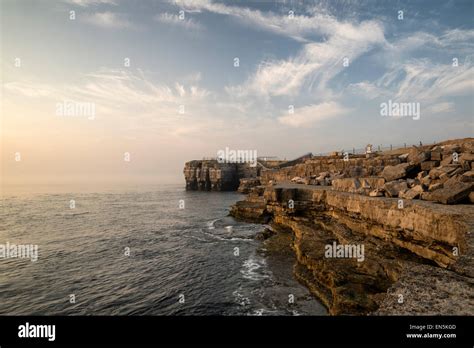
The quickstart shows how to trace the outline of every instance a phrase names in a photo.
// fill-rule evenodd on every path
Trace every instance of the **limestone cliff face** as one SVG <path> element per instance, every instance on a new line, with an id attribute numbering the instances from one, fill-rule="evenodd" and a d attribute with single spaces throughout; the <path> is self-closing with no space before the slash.
<path id="1" fill-rule="evenodd" d="M 237 190 L 241 178 L 252 178 L 258 176 L 260 168 L 256 167 L 252 167 L 247 163 L 218 163 L 217 160 L 196 160 L 185 163 L 184 172 L 187 190 L 220 191 L 230 191 Z"/>
<path id="2" fill-rule="evenodd" d="M 474 211 L 470 205 L 445 206 L 420 200 L 407 200 L 401 209 L 396 198 L 369 197 L 355 193 L 335 191 L 329 186 L 296 185 L 287 183 L 274 186 L 260 186 L 252 189 L 246 200 L 238 203 L 231 208 L 231 215 L 244 220 L 270 223 L 277 230 L 288 230 L 293 234 L 292 246 L 298 258 L 294 268 L 295 276 L 310 289 L 327 307 L 331 314 L 360 314 L 367 313 L 386 314 L 409 313 L 428 314 L 428 308 L 435 306 L 438 314 L 474 314 L 474 309 L 468 304 L 473 295 L 474 263 L 473 259 Z M 333 242 L 340 244 L 363 245 L 365 254 L 362 262 L 352 258 L 327 258 L 324 249 Z M 439 293 L 434 292 L 429 296 L 431 284 L 415 278 L 421 275 L 428 281 L 436 278 Z M 424 294 L 422 304 L 418 297 L 420 293 Z M 398 303 L 401 294 L 404 302 Z"/>
<path id="3" fill-rule="evenodd" d="M 264 158 L 258 158 L 255 167 L 248 163 L 220 163 L 216 160 L 196 160 L 187 162 L 183 171 L 185 177 L 187 190 L 222 191 L 238 190 L 243 193 L 247 193 L 250 188 L 260 184 L 260 176 L 263 171 L 291 166 L 302 163 L 311 158 L 313 154 L 309 153 L 290 161 Z"/>

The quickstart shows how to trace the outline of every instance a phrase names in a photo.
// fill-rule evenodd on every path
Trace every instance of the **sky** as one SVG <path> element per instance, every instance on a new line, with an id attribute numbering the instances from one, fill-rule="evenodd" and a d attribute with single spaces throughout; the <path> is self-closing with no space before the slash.
<path id="1" fill-rule="evenodd" d="M 238 1 L 184 0 L 158 1 L 136 0 L 1 0 L 1 63 L 2 85 L 1 145 L 2 185 L 92 182 L 182 183 L 182 168 L 186 161 L 214 156 L 221 149 L 256 150 L 259 155 L 291 159 L 307 152 L 320 153 L 343 149 L 362 148 L 368 143 L 379 145 L 417 144 L 473 136 L 474 85 L 474 2 L 469 0 L 379 1 Z M 381 115 L 381 103 L 414 103 L 420 106 L 420 117 L 387 117 Z"/>

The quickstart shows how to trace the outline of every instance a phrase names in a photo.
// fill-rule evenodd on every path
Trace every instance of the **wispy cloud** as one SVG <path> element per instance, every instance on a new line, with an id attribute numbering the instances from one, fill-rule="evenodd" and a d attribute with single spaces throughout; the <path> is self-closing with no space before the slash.
<path id="1" fill-rule="evenodd" d="M 396 66 L 386 71 L 381 77 L 374 81 L 363 81 L 359 83 L 351 84 L 346 90 L 368 99 L 373 99 L 383 97 L 388 97 L 403 101 L 409 100 L 428 103 L 435 103 L 446 106 L 448 103 L 440 103 L 443 98 L 447 98 L 455 96 L 468 96 L 474 94 L 474 68 L 470 62 L 457 66 L 453 66 L 448 60 L 448 64 L 437 64 L 425 59 L 412 59 L 407 62 Z M 447 111 L 453 111 L 452 107 L 438 108 L 436 112 Z"/>
<path id="2" fill-rule="evenodd" d="M 365 80 L 360 82 L 349 84 L 346 90 L 350 93 L 359 97 L 361 97 L 369 100 L 381 97 L 389 96 L 390 92 L 387 90 L 376 85 L 369 81 Z"/>
<path id="3" fill-rule="evenodd" d="M 250 76 L 242 84 L 226 87 L 226 91 L 232 96 L 236 96 L 241 100 L 262 98 L 271 110 L 272 98 L 302 99 L 306 96 L 313 103 L 295 110 L 295 114 L 279 116 L 278 120 L 280 124 L 295 127 L 311 126 L 323 120 L 341 115 L 347 112 L 349 108 L 342 105 L 341 91 L 333 88 L 331 84 L 338 75 L 346 68 L 343 63 L 345 57 L 353 64 L 361 56 L 377 47 L 382 47 L 386 45 L 383 24 L 376 20 L 371 20 L 359 22 L 341 21 L 327 13 L 313 13 L 309 16 L 301 15 L 291 18 L 286 15 L 281 15 L 222 5 L 206 3 L 201 9 L 214 11 L 223 14 L 234 16 L 243 21 L 252 21 L 256 26 L 277 34 L 293 38 L 302 43 L 302 48 L 295 54 L 285 59 L 269 60 L 262 61 Z M 247 102 L 248 107 L 255 108 L 255 103 Z M 185 6 L 197 7 L 186 2 Z"/>
<path id="4" fill-rule="evenodd" d="M 171 0 L 172 3 L 188 12 L 200 12 L 207 11 L 212 13 L 234 17 L 243 23 L 284 36 L 292 38 L 299 41 L 306 42 L 315 34 L 324 36 L 331 35 L 335 32 L 345 31 L 348 35 L 352 29 L 350 23 L 340 22 L 334 17 L 326 13 L 314 12 L 309 16 L 301 14 L 295 14 L 291 15 L 288 13 L 283 15 L 270 12 L 264 12 L 245 7 L 235 6 L 230 6 L 223 3 L 213 2 L 209 0 Z M 353 31 L 352 34 L 357 34 Z"/>
<path id="5" fill-rule="evenodd" d="M 156 15 L 154 18 L 156 21 L 170 25 L 176 26 L 180 26 L 188 30 L 194 30 L 194 31 L 203 29 L 203 26 L 201 24 L 190 18 L 180 18 L 178 15 L 169 13 L 161 13 L 163 14 Z"/>
<path id="6" fill-rule="evenodd" d="M 307 86 L 310 90 L 314 88 L 322 98 L 330 95 L 331 91 L 327 89 L 328 83 L 344 69 L 343 62 L 344 56 L 353 61 L 376 45 L 384 42 L 383 30 L 380 24 L 376 22 L 364 22 L 358 25 L 344 25 L 337 31 L 333 32 L 328 40 L 321 42 L 306 43 L 296 56 L 287 59 L 262 63 L 252 77 L 242 86 L 238 87 L 237 91 L 244 93 L 254 93 L 267 96 L 296 95 L 301 92 L 302 86 Z"/>
<path id="7" fill-rule="evenodd" d="M 399 71 L 403 72 L 405 77 L 400 82 L 395 96 L 398 98 L 434 99 L 447 96 L 454 96 L 467 95 L 474 92 L 474 69 L 471 65 L 454 67 L 450 64 L 434 64 L 425 60 L 413 60 L 413 61 L 402 65 Z"/>
<path id="8" fill-rule="evenodd" d="M 129 117 L 134 114 L 139 118 L 147 117 L 155 123 L 159 121 L 171 129 L 179 124 L 178 119 L 179 115 L 179 106 L 184 104 L 185 112 L 182 117 L 197 116 L 202 108 L 206 106 L 206 99 L 210 96 L 210 92 L 196 85 L 185 85 L 177 83 L 173 86 L 153 83 L 139 70 L 134 73 L 126 70 L 119 70 L 103 69 L 98 72 L 87 74 L 76 84 L 51 85 L 29 81 L 12 82 L 4 84 L 5 98 L 18 97 L 39 98 L 44 101 L 49 100 L 51 105 L 64 100 L 71 100 L 95 103 L 98 109 L 98 117 Z"/>
<path id="9" fill-rule="evenodd" d="M 445 113 L 453 112 L 455 109 L 455 104 L 451 102 L 442 102 L 430 106 L 426 109 L 426 113 L 430 114 Z"/>
<path id="10" fill-rule="evenodd" d="M 84 17 L 84 21 L 86 22 L 100 27 L 112 29 L 127 28 L 134 28 L 133 24 L 127 19 L 123 15 L 112 12 L 98 12 L 96 13 L 90 14 Z"/>
<path id="11" fill-rule="evenodd" d="M 304 127 L 311 126 L 321 121 L 339 116 L 345 114 L 350 110 L 335 102 L 325 102 L 320 104 L 307 106 L 296 109 L 293 114 L 289 114 L 281 116 L 277 119 L 281 123 L 293 127 Z"/>
<path id="12" fill-rule="evenodd" d="M 386 47 L 389 54 L 400 53 L 406 54 L 411 53 L 416 50 L 425 49 L 441 49 L 460 54 L 468 49 L 470 53 L 474 47 L 474 30 L 455 29 L 451 29 L 445 31 L 439 35 L 422 31 L 418 31 L 398 39 L 391 43 Z"/>
<path id="13" fill-rule="evenodd" d="M 263 154 L 292 157 L 309 150 L 329 151 L 333 148 L 371 143 L 429 140 L 470 135 L 472 117 L 474 30 L 468 14 L 469 6 L 462 1 L 441 6 L 435 14 L 424 1 L 404 6 L 406 18 L 403 22 L 397 19 L 397 6 L 381 1 L 326 0 L 278 2 L 210 0 L 143 1 L 101 0 L 62 0 L 54 10 L 43 0 L 33 7 L 16 2 L 4 8 L 6 25 L 15 28 L 5 40 L 3 105 L 7 117 L 4 147 L 14 152 L 27 143 L 29 160 L 38 157 L 39 167 L 67 166 L 57 159 L 57 151 L 62 149 L 70 164 L 90 170 L 104 168 L 102 161 L 114 162 L 122 151 L 130 151 L 136 160 L 147 158 L 147 171 L 154 173 L 174 161 L 179 176 L 184 161 L 204 155 L 214 155 L 217 147 L 254 148 Z M 420 122 L 411 122 L 408 118 L 388 124 L 387 119 L 380 117 L 379 104 L 389 100 L 401 102 L 420 102 L 422 115 Z M 55 105 L 64 101 L 95 103 L 96 119 L 57 117 Z M 134 68 L 116 70 L 118 49 L 127 47 L 133 51 L 133 67 L 141 67 L 146 73 Z M 53 43 L 44 42 L 44 50 L 37 50 L 36 27 L 38 23 L 47 37 L 62 32 Z M 89 166 L 67 152 L 80 147 L 82 155 L 100 153 L 100 159 Z M 75 10 L 77 20 L 98 30 L 100 35 L 90 35 L 90 31 L 65 20 L 69 10 Z M 90 47 L 100 47 L 84 63 L 83 52 L 76 42 L 87 42 Z M 231 62 L 232 57 L 241 57 L 241 67 L 233 68 Z M 108 68 L 88 73 L 96 63 Z M 195 32 L 199 36 L 199 43 L 187 36 Z M 61 56 L 50 54 L 62 46 Z M 40 156 L 44 153 L 51 154 L 47 162 Z M 295 106 L 294 113 L 288 113 L 290 104 Z M 47 67 L 37 62 L 52 61 Z M 458 66 L 452 66 L 453 58 L 457 58 Z M 282 143 L 284 137 L 296 140 Z M 184 18 L 178 14 L 180 9 L 185 11 Z"/>
<path id="14" fill-rule="evenodd" d="M 85 7 L 93 6 L 98 5 L 104 4 L 111 5 L 117 5 L 117 2 L 114 0 L 65 0 L 65 2 L 73 4 L 78 6 Z"/>

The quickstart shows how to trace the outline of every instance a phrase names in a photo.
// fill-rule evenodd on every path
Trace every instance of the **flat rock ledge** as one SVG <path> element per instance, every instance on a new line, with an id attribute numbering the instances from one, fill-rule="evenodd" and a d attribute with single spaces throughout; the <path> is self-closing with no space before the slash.
<path id="1" fill-rule="evenodd" d="M 334 190 L 331 186 L 321 186 L 282 183 L 275 185 L 257 186 L 252 188 L 244 201 L 238 202 L 231 207 L 231 215 L 240 220 L 271 224 L 274 231 L 292 232 L 292 246 L 297 260 L 294 266 L 294 274 L 327 308 L 331 315 L 349 314 L 358 315 L 364 314 L 379 315 L 418 314 L 474 315 L 474 264 L 473 257 L 474 207 L 468 204 L 444 205 L 428 201 L 404 199 L 383 197 L 372 197 L 359 194 Z M 353 256 L 331 257 L 326 252 L 330 245 L 353 246 L 363 246 L 363 257 L 358 259 Z"/>

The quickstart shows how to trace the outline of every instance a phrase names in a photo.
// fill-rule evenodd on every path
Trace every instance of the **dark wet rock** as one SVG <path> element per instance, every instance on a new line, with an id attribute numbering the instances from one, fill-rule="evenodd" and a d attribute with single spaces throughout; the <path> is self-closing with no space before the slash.
<path id="1" fill-rule="evenodd" d="M 258 240 L 265 240 L 271 237 L 276 234 L 275 232 L 268 228 L 265 228 L 263 231 L 259 232 L 255 235 L 255 239 Z"/>

